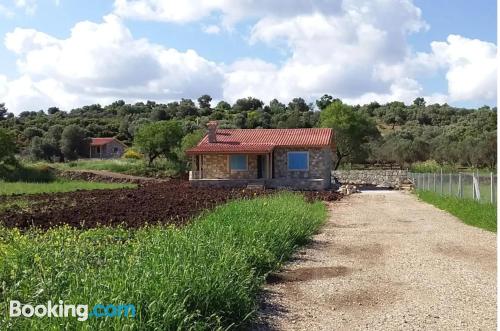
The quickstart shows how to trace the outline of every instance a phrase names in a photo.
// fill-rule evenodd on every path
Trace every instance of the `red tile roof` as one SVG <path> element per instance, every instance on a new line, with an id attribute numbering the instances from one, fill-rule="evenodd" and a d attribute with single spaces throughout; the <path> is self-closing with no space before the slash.
<path id="1" fill-rule="evenodd" d="M 105 145 L 111 142 L 116 140 L 118 142 L 122 144 L 124 144 L 113 138 L 91 138 L 91 142 L 90 145 L 93 146 L 100 146 Z"/>
<path id="2" fill-rule="evenodd" d="M 328 128 L 306 128 L 302 129 L 217 129 L 216 143 L 209 143 L 206 135 L 197 146 L 187 151 L 188 154 L 215 153 L 269 153 L 276 147 L 324 147 L 332 145 L 333 134 L 333 130 Z"/>

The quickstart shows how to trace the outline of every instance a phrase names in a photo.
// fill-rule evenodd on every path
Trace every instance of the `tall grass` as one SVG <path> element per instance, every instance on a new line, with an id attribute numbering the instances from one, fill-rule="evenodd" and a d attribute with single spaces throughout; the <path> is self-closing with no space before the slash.
<path id="1" fill-rule="evenodd" d="M 134 187 L 137 186 L 133 184 L 115 183 L 89 182 L 85 181 L 62 180 L 56 180 L 51 182 L 45 183 L 21 182 L 8 182 L 0 181 L 0 195 L 34 194 L 64 192 L 69 192 L 79 190 L 113 189 Z"/>
<path id="2" fill-rule="evenodd" d="M 37 165 L 25 165 L 18 163 L 10 165 L 0 164 L 0 181 L 4 181 L 13 182 L 17 181 L 30 182 L 48 182 L 53 181 L 56 177 L 54 172 L 50 168 L 45 165 L 41 164 Z"/>
<path id="3" fill-rule="evenodd" d="M 466 199 L 460 199 L 455 197 L 441 196 L 437 193 L 419 190 L 417 192 L 418 197 L 424 201 L 432 204 L 441 209 L 450 213 L 469 225 L 475 226 L 493 232 L 497 232 L 497 210 L 496 205 L 477 202 L 477 201 Z"/>
<path id="4" fill-rule="evenodd" d="M 277 196 L 230 202 L 201 217 L 190 225 L 182 229 L 159 227 L 151 227 L 135 230 L 116 228 L 103 228 L 83 231 L 66 228 L 53 229 L 45 233 L 31 231 L 27 233 L 6 229 L 0 230 L 0 300 L 5 311 L 0 312 L 0 324 L 13 329 L 49 329 L 174 330 L 208 330 L 243 327 L 252 317 L 256 309 L 256 296 L 267 272 L 274 270 L 316 231 L 326 218 L 326 209 L 322 202 L 306 203 L 300 195 L 282 194 Z M 96 304 L 135 304 L 138 313 L 135 318 L 90 319 L 81 323 L 74 318 L 30 318 L 9 318 L 5 309 L 10 299 L 34 304 L 63 299 L 66 303 L 89 304 L 89 309 Z"/>
<path id="5" fill-rule="evenodd" d="M 81 160 L 64 163 L 51 163 L 50 166 L 63 170 L 102 170 L 132 175 L 143 176 L 166 177 L 170 177 L 176 175 L 179 171 L 179 165 L 174 162 L 161 158 L 155 161 L 150 168 L 144 160 L 130 159 L 126 159 L 112 159 L 98 160 L 94 159 L 86 160 Z"/>

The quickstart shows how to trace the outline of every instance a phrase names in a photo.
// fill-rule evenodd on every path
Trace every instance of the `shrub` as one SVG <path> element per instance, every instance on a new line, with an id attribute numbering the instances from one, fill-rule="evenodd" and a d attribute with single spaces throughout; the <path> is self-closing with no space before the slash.
<path id="1" fill-rule="evenodd" d="M 142 159 L 143 157 L 143 155 L 139 152 L 131 148 L 128 148 L 125 152 L 122 157 L 126 159 Z"/>
<path id="2" fill-rule="evenodd" d="M 52 181 L 56 179 L 55 170 L 45 165 L 25 166 L 20 164 L 12 165 L 4 165 L 3 167 L 0 163 L 0 180 L 12 182 L 16 181 L 29 182 L 48 182 Z"/>

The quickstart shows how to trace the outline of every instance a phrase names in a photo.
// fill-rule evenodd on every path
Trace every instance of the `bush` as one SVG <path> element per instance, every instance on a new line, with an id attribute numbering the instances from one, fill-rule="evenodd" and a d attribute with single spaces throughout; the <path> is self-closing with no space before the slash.
<path id="1" fill-rule="evenodd" d="M 410 171 L 414 172 L 423 173 L 430 173 L 439 172 L 443 169 L 443 172 L 453 172 L 457 171 L 457 168 L 453 166 L 449 165 L 442 165 L 437 162 L 433 160 L 430 160 L 422 162 L 417 162 L 411 165 Z"/>
<path id="2" fill-rule="evenodd" d="M 142 159 L 143 157 L 143 155 L 137 151 L 131 148 L 128 148 L 125 152 L 122 157 L 126 159 Z"/>
<path id="3" fill-rule="evenodd" d="M 17 181 L 28 182 L 50 182 L 56 179 L 55 170 L 45 165 L 25 166 L 20 164 L 12 165 L 0 165 L 0 180 L 11 182 Z"/>
<path id="4" fill-rule="evenodd" d="M 326 218 L 326 208 L 322 202 L 306 203 L 301 195 L 283 194 L 278 196 L 231 202 L 202 217 L 190 225 L 180 229 L 160 227 L 149 227 L 137 230 L 128 230 L 120 228 L 103 228 L 82 231 L 66 227 L 53 229 L 43 233 L 32 231 L 22 234 L 14 229 L 0 229 L 0 300 L 5 303 L 12 299 L 34 304 L 62 299 L 68 303 L 89 304 L 89 311 L 96 304 L 134 304 L 138 315 L 134 318 L 92 318 L 82 323 L 71 317 L 63 320 L 66 329 L 147 330 L 210 330 L 233 327 L 242 327 L 256 311 L 258 291 L 267 273 L 274 270 L 314 233 Z M 9 319 L 7 314 L 0 314 L 0 324 L 12 329 L 60 329 L 62 319 L 18 318 Z"/>

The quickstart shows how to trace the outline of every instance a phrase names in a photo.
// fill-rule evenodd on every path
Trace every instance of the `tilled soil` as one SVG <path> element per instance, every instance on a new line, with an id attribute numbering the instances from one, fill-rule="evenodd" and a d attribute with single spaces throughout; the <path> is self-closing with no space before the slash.
<path id="1" fill-rule="evenodd" d="M 497 264 L 496 253 L 496 234 L 463 224 L 453 216 L 430 205 L 417 200 L 415 196 L 396 191 L 373 191 L 349 196 L 337 203 L 331 205 L 331 218 L 308 247 L 298 252 L 282 272 L 269 275 L 260 312 L 260 323 L 252 329 L 261 330 L 496 330 L 496 300 L 497 296 L 496 279 Z"/>
<path id="2" fill-rule="evenodd" d="M 175 180 L 141 184 L 138 188 L 130 189 L 79 191 L 67 193 L 46 194 L 22 196 L 32 203 L 27 210 L 8 209 L 0 214 L 0 222 L 7 227 L 16 227 L 22 229 L 34 227 L 44 229 L 66 224 L 76 228 L 91 228 L 99 226 L 121 226 L 135 228 L 148 224 L 163 224 L 182 225 L 201 212 L 233 199 L 248 198 L 275 193 L 275 190 L 261 190 L 198 188 L 191 187 L 187 181 Z M 302 192 L 308 200 L 336 201 L 342 197 L 339 193 L 327 191 L 325 192 Z M 13 198 L 0 197 L 0 202 L 8 200 Z"/>

